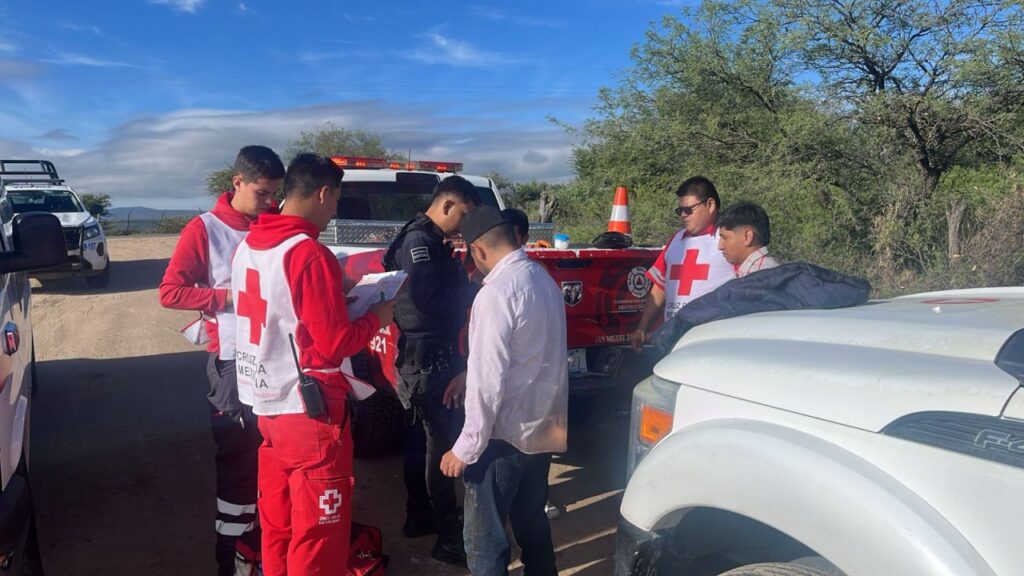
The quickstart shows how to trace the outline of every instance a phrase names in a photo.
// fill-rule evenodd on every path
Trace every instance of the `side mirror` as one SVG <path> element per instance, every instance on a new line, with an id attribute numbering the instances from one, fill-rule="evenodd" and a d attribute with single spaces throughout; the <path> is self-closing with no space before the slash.
<path id="1" fill-rule="evenodd" d="M 28 271 L 51 267 L 64 263 L 67 259 L 67 249 L 63 230 L 57 217 L 49 213 L 32 212 L 16 215 L 12 223 L 13 250 L 6 252 L 0 252 L 0 274 Z"/>

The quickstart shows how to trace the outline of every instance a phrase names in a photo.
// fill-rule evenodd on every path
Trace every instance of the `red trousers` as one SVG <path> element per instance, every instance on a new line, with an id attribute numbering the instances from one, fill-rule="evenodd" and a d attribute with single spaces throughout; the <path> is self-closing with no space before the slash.
<path id="1" fill-rule="evenodd" d="M 352 513 L 353 463 L 351 436 L 344 402 L 328 402 L 330 417 L 312 419 L 304 414 L 295 414 L 259 417 L 259 428 L 265 440 L 259 450 L 259 494 L 258 507 L 262 531 L 262 559 L 264 576 L 342 576 L 346 574 Z"/>

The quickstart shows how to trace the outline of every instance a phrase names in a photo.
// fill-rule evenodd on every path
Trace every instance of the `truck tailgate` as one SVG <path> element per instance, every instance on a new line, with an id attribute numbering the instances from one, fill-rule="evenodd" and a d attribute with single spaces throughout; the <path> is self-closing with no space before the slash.
<path id="1" fill-rule="evenodd" d="M 660 248 L 632 248 L 612 250 L 592 249 L 566 250 L 536 249 L 527 250 L 530 257 L 544 264 L 562 290 L 566 305 L 568 348 L 575 348 L 627 344 L 640 319 L 651 285 L 645 274 L 660 252 Z"/>

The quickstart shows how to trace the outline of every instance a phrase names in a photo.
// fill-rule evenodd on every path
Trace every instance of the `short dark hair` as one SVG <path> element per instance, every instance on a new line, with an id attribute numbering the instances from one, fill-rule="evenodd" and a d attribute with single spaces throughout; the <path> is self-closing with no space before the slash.
<path id="1" fill-rule="evenodd" d="M 480 195 L 473 184 L 461 176 L 453 175 L 445 178 L 438 183 L 433 190 L 432 203 L 446 196 L 456 196 L 460 201 L 478 206 L 481 204 L 481 200 Z"/>
<path id="2" fill-rule="evenodd" d="M 506 223 L 494 227 L 480 235 L 475 241 L 487 247 L 493 248 L 503 244 L 514 247 L 518 246 L 514 233 L 513 228 L 511 224 Z"/>
<path id="3" fill-rule="evenodd" d="M 277 180 L 285 177 L 285 168 L 279 156 L 270 148 L 260 145 L 251 145 L 240 148 L 233 167 L 235 174 L 239 175 L 247 182 L 254 182 L 262 178 Z"/>
<path id="4" fill-rule="evenodd" d="M 524 211 L 516 208 L 505 208 L 501 214 L 504 219 L 513 229 L 519 236 L 527 237 L 529 233 L 529 217 Z"/>
<path id="5" fill-rule="evenodd" d="M 339 187 L 344 171 L 331 160 L 321 155 L 310 153 L 303 153 L 295 157 L 289 165 L 284 183 L 285 198 L 308 198 L 324 186 Z"/>
<path id="6" fill-rule="evenodd" d="M 723 228 L 731 231 L 742 226 L 748 226 L 754 231 L 755 241 L 762 246 L 767 246 L 770 242 L 770 221 L 767 212 L 757 203 L 742 201 L 723 211 L 717 222 L 719 228 Z"/>
<path id="7" fill-rule="evenodd" d="M 705 202 L 709 199 L 714 199 L 717 207 L 721 208 L 721 202 L 717 191 L 714 185 L 708 178 L 701 176 L 696 176 L 687 179 L 680 185 L 676 192 L 677 197 L 682 197 L 692 195 L 696 196 L 701 202 Z"/>

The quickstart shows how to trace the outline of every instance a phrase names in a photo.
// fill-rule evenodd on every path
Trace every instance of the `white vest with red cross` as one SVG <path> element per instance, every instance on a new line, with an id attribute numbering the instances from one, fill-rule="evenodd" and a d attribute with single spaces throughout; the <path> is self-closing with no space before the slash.
<path id="1" fill-rule="evenodd" d="M 285 271 L 284 262 L 286 254 L 299 243 L 311 238 L 304 234 L 297 234 L 268 250 L 255 250 L 245 242 L 239 245 L 232 266 L 234 282 L 232 289 L 236 312 L 236 365 L 239 400 L 253 407 L 254 414 L 264 416 L 302 413 L 304 409 L 298 391 L 298 373 L 288 336 L 295 335 L 299 323 L 295 312 L 291 289 Z"/>
<path id="2" fill-rule="evenodd" d="M 710 292 L 735 277 L 735 268 L 727 262 L 718 247 L 719 236 L 717 230 L 712 233 L 696 236 L 688 235 L 685 230 L 680 230 L 665 248 L 664 255 L 665 270 L 650 269 L 653 276 L 664 275 L 657 284 L 664 286 L 666 301 L 664 313 L 665 320 L 669 319 L 690 301 Z"/>
<path id="3" fill-rule="evenodd" d="M 231 289 L 232 258 L 236 249 L 248 233 L 230 227 L 210 211 L 199 215 L 207 231 L 208 277 L 210 288 Z M 219 354 L 219 360 L 232 360 L 235 355 L 235 314 L 231 311 L 221 311 L 216 314 Z"/>

